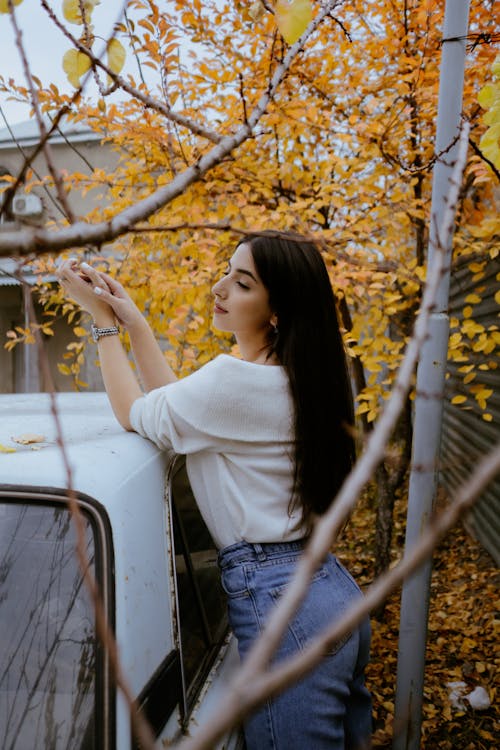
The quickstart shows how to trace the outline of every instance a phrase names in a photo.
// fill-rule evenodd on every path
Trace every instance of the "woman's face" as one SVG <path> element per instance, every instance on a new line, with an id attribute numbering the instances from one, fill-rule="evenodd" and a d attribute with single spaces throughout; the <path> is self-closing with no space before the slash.
<path id="1" fill-rule="evenodd" d="M 215 297 L 213 321 L 216 328 L 223 331 L 231 332 L 238 336 L 261 338 L 265 342 L 270 326 L 275 326 L 277 321 L 269 305 L 269 297 L 268 292 L 258 275 L 249 245 L 244 243 L 239 245 L 228 263 L 227 271 L 221 279 L 213 286 L 212 291 Z"/>

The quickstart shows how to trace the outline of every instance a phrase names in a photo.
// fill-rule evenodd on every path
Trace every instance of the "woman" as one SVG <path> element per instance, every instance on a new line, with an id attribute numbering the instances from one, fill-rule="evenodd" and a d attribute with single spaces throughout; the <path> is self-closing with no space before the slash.
<path id="1" fill-rule="evenodd" d="M 197 502 L 218 547 L 223 586 L 228 596 L 229 619 L 244 657 L 290 578 L 316 517 L 327 509 L 351 467 L 354 458 L 352 401 L 344 350 L 336 314 L 335 301 L 323 259 L 314 245 L 295 235 L 267 232 L 243 239 L 228 262 L 226 273 L 214 286 L 214 326 L 233 333 L 239 346 L 241 360 L 224 354 L 178 382 L 146 322 L 121 285 L 113 279 L 73 260 L 63 262 L 58 275 L 68 294 L 93 316 L 102 374 L 114 412 L 124 429 L 137 431 L 160 446 L 186 455 L 186 467 Z M 370 697 L 364 685 L 364 669 L 368 659 L 370 625 L 366 622 L 337 645 L 314 671 L 254 714 L 245 725 L 247 750 L 336 750 L 368 748 L 371 728 Z M 294 652 L 341 614 L 360 593 L 356 583 L 331 554 L 313 579 L 305 600 L 283 638 L 275 658 L 279 660 Z M 116 321 L 127 328 L 145 394 L 132 371 L 115 328 Z"/>

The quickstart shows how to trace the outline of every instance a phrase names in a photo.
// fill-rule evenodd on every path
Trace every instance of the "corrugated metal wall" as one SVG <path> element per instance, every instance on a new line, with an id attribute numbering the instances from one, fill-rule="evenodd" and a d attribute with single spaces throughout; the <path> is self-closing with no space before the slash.
<path id="1" fill-rule="evenodd" d="M 449 375 L 445 393 L 441 461 L 441 483 L 452 497 L 455 488 L 460 485 L 477 464 L 478 459 L 486 454 L 500 439 L 500 365 L 498 347 L 489 353 L 471 351 L 471 360 L 478 368 L 487 364 L 489 369 L 482 371 L 478 369 L 473 383 L 481 383 L 494 391 L 487 401 L 487 410 L 492 416 L 492 421 L 485 421 L 482 417 L 482 412 L 476 400 L 469 397 L 463 405 L 450 404 L 454 395 L 467 393 L 467 387 L 463 384 L 464 372 L 458 372 L 464 362 L 450 362 L 448 368 Z M 478 278 L 469 268 L 470 264 L 481 260 L 470 258 L 454 263 L 450 291 L 450 316 L 464 321 L 463 309 L 467 306 L 466 297 L 474 293 L 481 297 L 481 302 L 473 305 L 472 320 L 490 331 L 499 329 L 499 307 L 494 298 L 500 287 L 500 258 L 488 261 L 484 266 L 482 278 Z M 477 537 L 500 566 L 500 476 L 496 477 L 478 501 L 467 519 L 466 524 L 473 535 Z"/>

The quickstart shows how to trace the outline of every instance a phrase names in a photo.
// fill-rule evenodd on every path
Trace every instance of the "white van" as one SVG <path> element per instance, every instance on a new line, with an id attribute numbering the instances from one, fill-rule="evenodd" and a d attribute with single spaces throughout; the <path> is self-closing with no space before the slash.
<path id="1" fill-rule="evenodd" d="M 158 739 L 167 742 L 202 723 L 218 703 L 218 695 L 239 661 L 234 640 L 228 633 L 225 599 L 220 585 L 214 545 L 193 499 L 181 457 L 167 456 L 141 437 L 124 431 L 115 420 L 104 393 L 67 393 L 56 396 L 57 411 L 67 452 L 68 466 L 63 459 L 49 394 L 0 395 L 0 747 L 4 750 L 72 750 L 128 750 L 138 745 L 131 731 L 129 714 L 121 692 L 116 689 L 107 656 L 96 633 L 94 609 L 75 554 L 76 532 L 67 501 L 68 469 L 83 521 L 83 539 L 92 573 L 101 591 L 106 616 L 115 634 L 123 674 Z M 217 747 L 232 750 L 244 746 L 239 732 L 235 731 L 221 741 Z"/>

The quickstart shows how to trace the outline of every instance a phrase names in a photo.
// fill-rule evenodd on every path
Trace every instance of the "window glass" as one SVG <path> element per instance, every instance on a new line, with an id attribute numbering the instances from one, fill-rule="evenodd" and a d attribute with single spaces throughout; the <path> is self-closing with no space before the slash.
<path id="1" fill-rule="evenodd" d="M 218 646 L 227 629 L 226 602 L 220 579 L 217 563 L 217 550 L 198 509 L 186 474 L 184 460 L 180 458 L 175 468 L 171 486 L 173 504 L 176 571 L 179 603 L 182 655 L 185 679 L 188 686 L 192 688 L 191 693 L 195 692 L 198 682 L 197 677 L 201 679 L 209 667 Z"/>
<path id="2" fill-rule="evenodd" d="M 96 640 L 93 608 L 75 556 L 76 534 L 68 509 L 43 505 L 0 502 L 0 747 L 6 750 L 31 750 L 37 746 L 56 750 L 90 750 L 97 746 L 95 707 Z M 86 553 L 94 574 L 94 540 L 90 522 L 84 519 Z"/>

